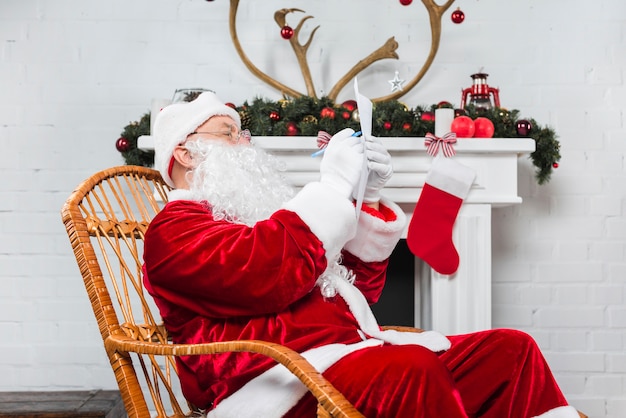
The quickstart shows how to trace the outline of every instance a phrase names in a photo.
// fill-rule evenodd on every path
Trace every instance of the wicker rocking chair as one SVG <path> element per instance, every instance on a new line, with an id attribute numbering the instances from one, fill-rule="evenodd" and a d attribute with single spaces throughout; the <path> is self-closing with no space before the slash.
<path id="1" fill-rule="evenodd" d="M 174 358 L 180 356 L 246 351 L 264 354 L 282 364 L 301 380 L 318 401 L 318 417 L 334 417 L 349 418 L 364 417 L 337 390 L 298 353 L 281 345 L 259 341 L 240 341 L 187 345 L 172 344 L 160 320 L 157 309 L 143 287 L 141 271 L 144 234 L 150 222 L 167 200 L 168 187 L 156 170 L 133 166 L 120 166 L 96 173 L 78 186 L 62 207 L 62 216 L 99 328 L 128 416 L 142 418 L 151 416 L 168 417 L 201 416 L 200 411 L 180 398 Z"/>
<path id="2" fill-rule="evenodd" d="M 318 402 L 317 416 L 331 418 L 365 418 L 337 390 L 298 353 L 281 345 L 260 341 L 243 341 L 221 342 L 192 345 L 172 344 L 161 322 L 158 310 L 143 286 L 141 270 L 144 235 L 150 222 L 167 200 L 168 187 L 156 170 L 135 166 L 120 166 L 99 172 L 82 182 L 66 201 L 61 213 L 99 328 L 128 416 L 132 418 L 202 416 L 202 412 L 185 401 L 180 394 L 175 363 L 175 356 L 211 354 L 226 352 L 252 352 L 267 355 L 283 365 L 302 381 Z M 416 328 L 386 327 L 404 331 L 419 332 Z"/>

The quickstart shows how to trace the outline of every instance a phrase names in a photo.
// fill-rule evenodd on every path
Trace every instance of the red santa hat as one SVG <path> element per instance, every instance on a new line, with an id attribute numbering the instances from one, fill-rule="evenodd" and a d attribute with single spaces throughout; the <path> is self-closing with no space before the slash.
<path id="1" fill-rule="evenodd" d="M 226 105 L 212 92 L 204 92 L 191 102 L 179 102 L 163 108 L 157 115 L 153 129 L 155 156 L 154 167 L 159 171 L 167 184 L 174 188 L 173 182 L 170 176 L 174 148 L 184 142 L 188 135 L 195 131 L 199 126 L 212 117 L 217 115 L 224 116 L 230 116 L 236 123 L 239 128 L 241 124 L 238 112 L 234 109 Z"/>

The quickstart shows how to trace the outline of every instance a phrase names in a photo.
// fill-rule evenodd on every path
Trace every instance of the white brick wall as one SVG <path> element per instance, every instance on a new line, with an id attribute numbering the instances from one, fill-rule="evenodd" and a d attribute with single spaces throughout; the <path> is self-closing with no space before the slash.
<path id="1" fill-rule="evenodd" d="M 176 88 L 198 86 L 216 89 L 224 100 L 240 103 L 258 96 L 276 99 L 281 96 L 250 74 L 233 51 L 227 29 L 228 1 L 150 0 L 91 2 L 80 0 L 2 0 L 0 6 L 0 176 L 0 320 L 0 390 L 58 390 L 115 387 L 59 215 L 60 206 L 76 184 L 93 171 L 124 162 L 113 145 L 123 127 L 149 109 L 151 98 L 170 97 Z M 447 100 L 459 104 L 461 89 L 470 85 L 469 75 L 484 67 L 491 85 L 499 87 L 502 105 L 557 129 L 564 156 L 549 185 L 537 186 L 530 161 L 520 159 L 522 205 L 493 210 L 494 326 L 520 328 L 536 337 L 571 403 L 593 417 L 626 418 L 626 171 L 624 166 L 626 94 L 626 3 L 622 0 L 573 1 L 567 2 L 482 0 L 473 2 L 457 0 L 467 18 L 461 26 L 450 23 L 448 11 L 443 21 L 442 42 L 437 58 L 421 83 L 401 100 L 411 106 Z M 398 61 L 383 61 L 359 78 L 363 92 L 372 97 L 386 95 L 395 69 L 407 80 L 418 71 L 428 51 L 430 35 L 425 9 L 418 0 L 406 8 L 394 0 L 328 0 L 299 4 L 280 0 L 243 1 L 239 7 L 239 35 L 250 58 L 260 67 L 286 84 L 305 90 L 294 59 L 273 20 L 273 11 L 283 7 L 299 7 L 315 17 L 305 27 L 321 26 L 308 54 L 318 94 L 325 92 L 355 63 L 394 35 L 400 44 Z M 290 15 L 293 26 L 302 15 Z M 338 99 L 350 98 L 348 88 Z"/>

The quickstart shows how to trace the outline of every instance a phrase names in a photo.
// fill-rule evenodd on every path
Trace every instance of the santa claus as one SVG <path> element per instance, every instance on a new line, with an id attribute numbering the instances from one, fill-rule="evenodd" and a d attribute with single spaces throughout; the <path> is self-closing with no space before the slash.
<path id="1" fill-rule="evenodd" d="M 536 344 L 527 334 L 512 330 L 493 330 L 448 338 L 435 332 L 407 333 L 381 330 L 368 305 L 376 302 L 383 289 L 388 259 L 405 225 L 405 217 L 397 205 L 379 195 L 392 173 L 391 158 L 379 139 L 355 137 L 349 128 L 338 133 L 328 143 L 320 167 L 320 178 L 295 193 L 282 176 L 279 161 L 251 143 L 249 132 L 241 130 L 239 114 L 207 91 L 193 101 L 170 105 L 160 112 L 154 124 L 155 165 L 167 183 L 174 188 L 164 209 L 154 218 L 145 236 L 144 269 L 146 287 L 157 303 L 165 325 L 176 344 L 253 339 L 277 342 L 301 353 L 367 417 L 533 417 L 574 418 L 579 416 L 564 398 Z M 315 417 L 316 402 L 300 382 L 272 360 L 256 353 L 232 353 L 178 358 L 178 370 L 185 397 L 212 417 Z M 356 211 L 354 195 L 366 157 L 369 171 L 363 206 Z"/>

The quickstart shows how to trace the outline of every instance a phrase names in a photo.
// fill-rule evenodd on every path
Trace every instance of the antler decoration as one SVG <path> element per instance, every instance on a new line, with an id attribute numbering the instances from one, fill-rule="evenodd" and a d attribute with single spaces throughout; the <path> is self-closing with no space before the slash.
<path id="1" fill-rule="evenodd" d="M 231 38 L 238 54 L 248 69 L 256 76 L 274 88 L 282 92 L 283 95 L 288 95 L 294 97 L 301 97 L 303 94 L 275 80 L 257 68 L 248 58 L 244 52 L 238 39 L 236 28 L 236 16 L 239 3 L 239 0 L 231 0 L 230 4 L 229 25 Z"/>
<path id="2" fill-rule="evenodd" d="M 304 22 L 313 16 L 304 16 L 294 30 L 294 35 L 289 40 L 297 58 L 307 89 L 308 96 L 315 97 L 315 90 L 312 79 L 306 56 L 307 51 L 311 43 L 315 33 L 319 29 L 319 25 L 313 29 L 306 44 L 302 45 L 298 43 L 299 34 Z M 305 12 L 302 10 L 293 8 L 291 9 L 282 9 L 275 12 L 274 18 L 276 22 L 282 29 L 286 24 L 286 14 L 294 12 Z"/>
<path id="3" fill-rule="evenodd" d="M 441 19 L 446 10 L 453 4 L 455 0 L 447 0 L 445 4 L 440 6 L 433 0 L 421 0 L 428 11 L 431 29 L 431 46 L 429 54 L 421 69 L 413 79 L 409 81 L 405 88 L 386 96 L 372 99 L 373 102 L 381 102 L 395 100 L 401 97 L 417 85 L 432 65 L 440 44 L 441 34 Z M 248 58 L 242 48 L 237 35 L 236 26 L 236 16 L 240 0 L 230 0 L 229 28 L 232 41 L 238 54 L 246 66 L 252 73 L 263 81 L 281 92 L 285 96 L 299 97 L 303 94 L 279 82 L 257 68 Z M 397 49 L 398 44 L 393 36 L 380 47 L 365 58 L 361 60 L 346 73 L 335 85 L 328 94 L 329 99 L 335 101 L 341 90 L 355 77 L 366 68 L 375 62 L 384 59 L 398 59 Z M 305 44 L 299 44 L 299 33 L 305 21 L 312 18 L 312 16 L 304 16 L 294 30 L 294 35 L 289 40 L 298 61 L 305 83 L 308 96 L 316 98 L 314 85 L 306 56 L 308 49 L 319 26 L 314 28 Z M 286 15 L 295 12 L 305 12 L 301 9 L 292 8 L 288 9 L 281 9 L 275 12 L 274 19 L 281 29 L 286 25 Z"/>

